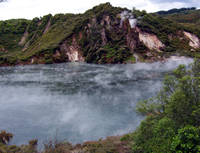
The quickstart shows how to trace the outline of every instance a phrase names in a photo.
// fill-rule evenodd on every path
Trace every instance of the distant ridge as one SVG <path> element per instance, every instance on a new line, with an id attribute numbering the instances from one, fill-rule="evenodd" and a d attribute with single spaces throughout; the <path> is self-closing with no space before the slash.
<path id="1" fill-rule="evenodd" d="M 184 13 L 188 11 L 195 10 L 196 10 L 196 7 L 192 7 L 188 8 L 184 8 L 176 9 L 176 8 L 168 10 L 169 11 L 158 11 L 157 14 L 162 15 L 167 15 L 177 13 Z"/>

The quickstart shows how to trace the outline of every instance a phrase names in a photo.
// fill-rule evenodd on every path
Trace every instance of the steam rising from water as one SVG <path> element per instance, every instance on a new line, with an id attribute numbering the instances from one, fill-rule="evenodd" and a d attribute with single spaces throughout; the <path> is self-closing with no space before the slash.
<path id="1" fill-rule="evenodd" d="M 15 134 L 13 143 L 19 144 L 27 142 L 28 140 L 36 138 L 43 141 L 56 135 L 58 139 L 66 139 L 74 143 L 78 143 L 89 140 L 96 140 L 103 137 L 114 135 L 120 135 L 134 130 L 140 123 L 142 117 L 135 113 L 134 108 L 137 102 L 150 97 L 156 94 L 162 86 L 163 75 L 175 68 L 180 64 L 189 64 L 193 60 L 184 58 L 180 59 L 172 58 L 164 63 L 157 62 L 151 64 L 139 63 L 131 65 L 96 65 L 80 63 L 57 64 L 51 65 L 39 65 L 12 67 L 4 67 L 0 68 L 0 129 L 4 129 Z"/>
<path id="2" fill-rule="evenodd" d="M 123 23 L 127 18 L 129 21 L 129 25 L 130 23 L 131 28 L 135 28 L 137 24 L 137 20 L 132 13 L 127 11 L 123 11 L 120 15 L 121 17 L 121 21 L 120 26 L 121 28 Z"/>

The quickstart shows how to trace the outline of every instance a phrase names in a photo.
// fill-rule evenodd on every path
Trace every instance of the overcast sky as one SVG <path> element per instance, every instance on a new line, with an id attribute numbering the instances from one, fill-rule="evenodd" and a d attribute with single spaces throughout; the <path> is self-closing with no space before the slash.
<path id="1" fill-rule="evenodd" d="M 31 19 L 34 17 L 38 17 L 51 13 L 51 14 L 62 13 L 82 13 L 88 9 L 92 8 L 92 7 L 101 3 L 110 2 L 113 6 L 117 6 L 126 7 L 130 9 L 134 7 L 141 10 L 145 10 L 148 12 L 153 12 L 161 10 L 167 10 L 172 8 L 191 7 L 195 7 L 200 8 L 200 0 L 6 0 L 6 2 L 1 2 L 3 0 L 0 0 L 0 21 L 1 20 L 9 19 L 14 18 L 24 18 Z"/>

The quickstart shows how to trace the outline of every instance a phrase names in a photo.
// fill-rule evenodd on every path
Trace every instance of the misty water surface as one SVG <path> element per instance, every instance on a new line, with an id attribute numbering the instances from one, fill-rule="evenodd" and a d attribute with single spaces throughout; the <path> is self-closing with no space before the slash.
<path id="1" fill-rule="evenodd" d="M 14 138 L 13 143 L 18 144 L 27 143 L 28 140 L 37 138 L 42 142 L 55 137 L 60 140 L 68 140 L 74 143 L 78 143 L 89 140 L 95 140 L 108 136 L 124 134 L 134 130 L 139 124 L 142 118 L 134 110 L 135 106 L 138 101 L 151 97 L 161 88 L 164 74 L 175 68 L 180 64 L 188 64 L 193 60 L 182 58 L 178 60 L 174 58 L 165 63 L 156 62 L 158 63 L 146 64 L 142 63 L 126 65 L 97 65 L 81 63 L 56 64 L 50 65 L 38 65 L 10 67 L 0 67 L 0 130 L 6 130 L 14 134 Z"/>

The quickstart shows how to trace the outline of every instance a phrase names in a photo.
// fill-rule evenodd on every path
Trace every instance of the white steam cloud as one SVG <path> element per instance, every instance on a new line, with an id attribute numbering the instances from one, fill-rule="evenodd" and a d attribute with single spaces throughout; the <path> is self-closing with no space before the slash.
<path id="1" fill-rule="evenodd" d="M 172 57 L 164 63 L 160 62 L 148 64 L 142 63 L 123 65 L 97 65 L 81 63 L 56 64 L 50 65 L 40 65 L 9 67 L 1 67 L 0 70 L 0 116 L 1 130 L 5 129 L 15 135 L 13 142 L 19 144 L 25 143 L 31 139 L 39 139 L 41 142 L 57 134 L 57 139 L 65 139 L 74 143 L 78 143 L 89 140 L 96 140 L 103 137 L 115 135 L 120 135 L 135 130 L 143 118 L 134 111 L 135 106 L 137 102 L 155 95 L 159 91 L 162 86 L 162 82 L 164 74 L 174 69 L 180 64 L 187 64 L 192 63 L 193 59 Z"/>
<path id="2" fill-rule="evenodd" d="M 129 21 L 129 25 L 130 23 L 131 28 L 135 28 L 137 24 L 137 20 L 132 13 L 127 11 L 123 11 L 120 15 L 121 19 L 120 26 L 121 28 L 123 23 L 127 18 Z"/>

